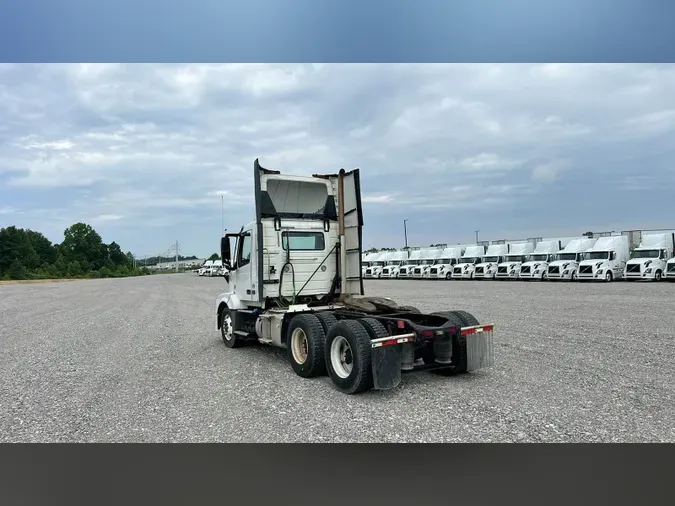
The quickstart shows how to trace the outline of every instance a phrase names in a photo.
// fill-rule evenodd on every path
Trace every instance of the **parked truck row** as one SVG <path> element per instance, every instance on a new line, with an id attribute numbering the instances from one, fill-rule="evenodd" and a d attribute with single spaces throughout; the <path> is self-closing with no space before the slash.
<path id="1" fill-rule="evenodd" d="M 625 234 L 608 235 L 595 238 L 587 237 L 542 239 L 537 241 L 503 242 L 486 245 L 471 245 L 451 247 L 379 252 L 363 255 L 363 278 L 381 279 L 512 280 L 567 281 L 600 281 L 609 282 L 617 280 L 634 281 L 675 281 L 675 232 L 659 233 L 642 233 L 638 246 L 631 248 L 630 237 Z"/>

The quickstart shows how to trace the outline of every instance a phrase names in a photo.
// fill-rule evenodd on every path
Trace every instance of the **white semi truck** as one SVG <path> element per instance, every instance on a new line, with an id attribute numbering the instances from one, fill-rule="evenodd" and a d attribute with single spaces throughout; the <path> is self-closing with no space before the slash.
<path id="1" fill-rule="evenodd" d="M 394 279 L 398 278 L 399 274 L 400 267 L 407 261 L 408 257 L 408 250 L 400 250 L 398 251 L 391 252 L 391 254 L 382 270 L 380 277 L 383 278 Z"/>
<path id="2" fill-rule="evenodd" d="M 209 275 L 213 262 L 212 260 L 206 260 L 202 265 L 199 270 L 198 273 L 199 276 L 204 276 Z"/>
<path id="3" fill-rule="evenodd" d="M 578 277 L 579 264 L 583 259 L 585 252 L 589 250 L 595 243 L 597 239 L 585 237 L 571 240 L 563 249 L 556 254 L 553 261 L 549 263 L 547 272 L 546 279 L 550 281 L 567 280 L 576 281 Z"/>
<path id="4" fill-rule="evenodd" d="M 629 237 L 626 235 L 618 235 L 614 236 L 607 236 L 598 238 L 595 244 L 585 253 L 584 258 L 579 264 L 578 281 L 588 281 L 592 280 L 609 282 L 623 277 L 627 261 L 630 259 L 630 248 Z"/>
<path id="5" fill-rule="evenodd" d="M 412 278 L 413 270 L 419 263 L 422 250 L 417 249 L 411 251 L 408 259 L 399 269 L 399 278 L 407 279 Z"/>
<path id="6" fill-rule="evenodd" d="M 372 257 L 369 267 L 366 268 L 365 273 L 365 278 L 379 278 L 387 259 L 390 255 L 390 253 L 386 251 L 378 253 Z"/>
<path id="7" fill-rule="evenodd" d="M 482 259 L 485 255 L 485 246 L 479 245 L 472 245 L 467 247 L 458 262 L 453 268 L 452 279 L 473 279 L 474 275 L 475 267 Z"/>
<path id="8" fill-rule="evenodd" d="M 286 349 L 287 359 L 297 375 L 306 379 L 327 374 L 338 389 L 349 395 L 372 389 L 390 389 L 400 384 L 402 371 L 432 368 L 449 375 L 486 368 L 494 365 L 493 325 L 480 325 L 472 315 L 464 311 L 444 311 L 425 313 L 408 306 L 400 306 L 390 298 L 366 296 L 361 275 L 362 228 L 363 224 L 359 170 L 340 170 L 338 174 L 304 176 L 288 175 L 262 168 L 257 159 L 254 163 L 254 185 L 255 219 L 241 228 L 238 233 L 228 233 L 221 240 L 221 252 L 228 272 L 224 276 L 229 289 L 215 300 L 215 326 L 227 347 L 232 349 L 259 342 Z"/>
<path id="9" fill-rule="evenodd" d="M 456 245 L 455 247 L 450 247 L 443 249 L 435 264 L 431 266 L 426 277 L 429 279 L 444 279 L 448 280 L 451 279 L 453 266 L 454 267 L 461 257 L 464 249 Z"/>
<path id="10" fill-rule="evenodd" d="M 504 261 L 498 265 L 496 279 L 502 280 L 507 279 L 518 279 L 518 278 L 522 264 L 526 262 L 529 256 L 534 250 L 534 244 L 531 242 L 521 242 L 519 243 L 514 243 L 509 245 L 509 251 L 507 255 L 505 255 Z"/>
<path id="11" fill-rule="evenodd" d="M 562 241 L 558 240 L 544 240 L 537 243 L 534 250 L 525 263 L 522 264 L 519 275 L 519 279 L 526 280 L 545 280 L 547 277 L 548 264 L 553 261 L 556 253 L 562 249 Z"/>
<path id="12" fill-rule="evenodd" d="M 480 263 L 476 265 L 474 276 L 475 279 L 494 279 L 497 273 L 498 265 L 502 263 L 509 252 L 509 244 L 493 244 L 488 246 L 485 256 L 483 256 Z"/>
<path id="13" fill-rule="evenodd" d="M 431 266 L 435 263 L 442 253 L 443 250 L 439 248 L 433 248 L 429 249 L 421 250 L 421 256 L 420 254 L 419 264 L 412 269 L 412 279 L 423 279 L 427 277 L 430 271 Z"/>
<path id="14" fill-rule="evenodd" d="M 667 274 L 667 261 L 674 256 L 673 247 L 675 240 L 675 234 L 659 233 L 661 234 L 643 234 L 641 240 L 640 244 L 633 252 L 630 259 L 626 264 L 625 280 L 642 280 L 661 281 L 664 275 Z"/>
<path id="15" fill-rule="evenodd" d="M 674 257 L 667 261 L 666 269 L 664 277 L 665 280 L 671 282 L 675 282 L 675 257 Z"/>
<path id="16" fill-rule="evenodd" d="M 222 260 L 214 260 L 207 272 L 207 275 L 211 277 L 222 275 L 221 270 L 223 267 Z"/>

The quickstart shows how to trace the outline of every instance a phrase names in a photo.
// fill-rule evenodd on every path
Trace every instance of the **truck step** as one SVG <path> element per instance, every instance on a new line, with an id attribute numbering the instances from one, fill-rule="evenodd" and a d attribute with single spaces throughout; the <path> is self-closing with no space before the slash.
<path id="1" fill-rule="evenodd" d="M 272 339 L 266 338 L 258 338 L 258 341 L 263 344 L 269 344 L 273 342 Z"/>

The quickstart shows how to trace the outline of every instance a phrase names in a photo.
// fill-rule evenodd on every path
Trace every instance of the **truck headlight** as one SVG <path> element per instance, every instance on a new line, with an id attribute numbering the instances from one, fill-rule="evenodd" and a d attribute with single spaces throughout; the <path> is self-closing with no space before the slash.
<path id="1" fill-rule="evenodd" d="M 652 272 L 652 268 L 647 268 L 645 271 L 645 273 L 650 273 Z"/>

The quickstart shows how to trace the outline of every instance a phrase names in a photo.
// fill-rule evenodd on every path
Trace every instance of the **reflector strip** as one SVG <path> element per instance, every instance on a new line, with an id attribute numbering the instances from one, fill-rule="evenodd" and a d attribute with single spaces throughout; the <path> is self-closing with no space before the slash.
<path id="1" fill-rule="evenodd" d="M 461 334 L 463 335 L 467 335 L 476 333 L 493 331 L 495 325 L 491 324 L 489 325 L 476 326 L 470 327 L 466 327 L 461 329 Z"/>
<path id="2" fill-rule="evenodd" d="M 374 348 L 394 345 L 406 343 L 412 341 L 414 334 L 405 334 L 398 336 L 390 336 L 383 338 L 376 339 L 371 341 L 371 347 Z"/>

